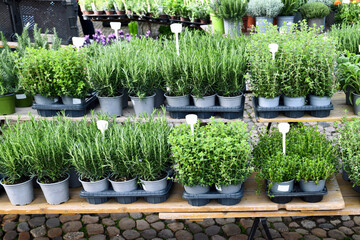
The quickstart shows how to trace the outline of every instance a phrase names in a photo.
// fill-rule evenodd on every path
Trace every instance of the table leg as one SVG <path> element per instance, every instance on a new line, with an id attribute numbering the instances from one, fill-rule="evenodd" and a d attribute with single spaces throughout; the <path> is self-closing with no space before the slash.
<path id="1" fill-rule="evenodd" d="M 267 126 L 267 133 L 269 133 L 272 125 L 272 122 L 269 122 Z"/>
<path id="2" fill-rule="evenodd" d="M 272 240 L 272 236 L 271 235 L 269 229 L 267 225 L 267 219 L 262 217 L 263 218 L 258 217 L 256 218 L 255 219 L 249 235 L 248 240 L 253 240 L 257 229 L 258 229 L 260 221 L 262 225 L 265 232 L 266 236 L 268 240 Z"/>

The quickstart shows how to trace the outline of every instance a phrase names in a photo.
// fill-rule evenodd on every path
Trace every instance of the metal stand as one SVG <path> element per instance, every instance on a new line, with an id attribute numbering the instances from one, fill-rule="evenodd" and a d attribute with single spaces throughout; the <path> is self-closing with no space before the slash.
<path id="1" fill-rule="evenodd" d="M 248 240 L 253 240 L 257 229 L 258 229 L 260 221 L 262 225 L 265 232 L 266 236 L 268 240 L 272 240 L 272 237 L 270 233 L 269 229 L 267 225 L 267 219 L 263 217 L 257 217 L 254 222 L 249 235 Z"/>
<path id="2" fill-rule="evenodd" d="M 12 27 L 13 33 L 11 36 L 11 40 L 14 41 L 16 40 L 15 35 L 16 33 L 21 34 L 23 30 L 22 21 L 20 13 L 19 1 L 13 0 L 3 0 L 3 2 L 9 6 L 9 12 L 11 20 Z"/>

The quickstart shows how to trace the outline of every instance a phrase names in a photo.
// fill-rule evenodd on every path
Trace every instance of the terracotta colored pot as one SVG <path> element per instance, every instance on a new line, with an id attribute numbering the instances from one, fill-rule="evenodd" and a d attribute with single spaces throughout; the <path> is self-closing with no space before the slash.
<path id="1" fill-rule="evenodd" d="M 246 16 L 242 18 L 243 24 L 242 32 L 247 32 L 248 24 L 248 16 Z"/>
<path id="2" fill-rule="evenodd" d="M 277 18 L 273 18 L 273 25 L 277 25 Z"/>
<path id="3" fill-rule="evenodd" d="M 124 15 L 125 13 L 125 11 L 121 10 L 123 11 L 116 11 L 116 14 L 120 15 Z"/>
<path id="4" fill-rule="evenodd" d="M 97 15 L 104 15 L 105 13 L 105 11 L 94 11 L 94 14 Z"/>
<path id="5" fill-rule="evenodd" d="M 180 21 L 182 21 L 187 22 L 191 20 L 187 17 L 180 17 Z"/>
<path id="6" fill-rule="evenodd" d="M 176 16 L 170 16 L 170 19 L 173 20 L 178 20 L 180 18 Z"/>
<path id="7" fill-rule="evenodd" d="M 251 30 L 252 26 L 256 26 L 255 19 L 254 17 L 248 16 L 247 24 L 247 28 L 250 28 Z"/>
<path id="8" fill-rule="evenodd" d="M 208 20 L 204 19 L 200 19 L 201 24 L 208 24 Z"/>
<path id="9" fill-rule="evenodd" d="M 95 13 L 92 11 L 83 11 L 83 15 L 90 15 Z"/>
<path id="10" fill-rule="evenodd" d="M 106 15 L 113 15 L 117 12 L 114 11 L 105 11 Z"/>

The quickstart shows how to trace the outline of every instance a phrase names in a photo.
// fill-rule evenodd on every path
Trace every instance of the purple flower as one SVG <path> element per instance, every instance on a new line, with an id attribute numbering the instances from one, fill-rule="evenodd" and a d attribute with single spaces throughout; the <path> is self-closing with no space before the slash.
<path id="1" fill-rule="evenodd" d="M 85 45 L 86 44 L 90 44 L 90 36 L 89 35 L 85 35 L 84 38 Z"/>
<path id="2" fill-rule="evenodd" d="M 96 32 L 97 35 L 102 35 L 102 31 L 99 29 L 97 29 Z"/>

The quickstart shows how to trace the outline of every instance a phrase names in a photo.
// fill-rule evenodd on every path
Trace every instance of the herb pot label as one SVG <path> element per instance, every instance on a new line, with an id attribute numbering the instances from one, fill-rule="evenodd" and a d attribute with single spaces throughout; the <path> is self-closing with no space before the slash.
<path id="1" fill-rule="evenodd" d="M 289 190 L 289 185 L 279 185 L 278 187 L 278 191 L 283 192 L 288 192 Z"/>
<path id="2" fill-rule="evenodd" d="M 73 104 L 78 105 L 76 104 L 81 104 L 81 99 L 75 98 L 73 98 Z"/>
<path id="3" fill-rule="evenodd" d="M 22 99 L 26 99 L 27 98 L 25 94 L 16 94 L 16 99 L 21 100 Z"/>

